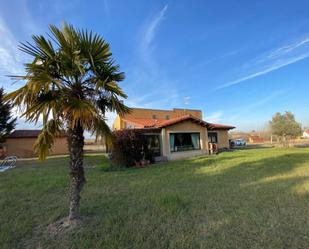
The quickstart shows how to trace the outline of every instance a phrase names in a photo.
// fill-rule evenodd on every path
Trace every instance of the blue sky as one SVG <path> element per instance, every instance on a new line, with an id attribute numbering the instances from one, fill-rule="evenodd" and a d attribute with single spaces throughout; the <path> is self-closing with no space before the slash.
<path id="1" fill-rule="evenodd" d="M 10 0 L 0 2 L 0 83 L 8 92 L 21 86 L 21 82 L 13 85 L 11 80 L 4 75 L 23 73 L 22 63 L 28 59 L 16 49 L 18 42 L 31 41 L 31 34 L 45 34 L 48 30 L 48 24 L 61 25 L 61 21 L 66 21 L 78 27 L 90 29 L 100 34 L 110 43 L 114 57 L 126 75 L 126 80 L 120 84 L 130 97 L 126 102 L 129 106 L 151 108 L 185 108 L 202 109 L 205 121 L 236 125 L 238 130 L 262 129 L 275 112 L 292 111 L 303 126 L 309 126 L 309 17 L 308 13 L 309 1 L 271 0 L 249 1 L 245 0 L 193 1 L 157 1 L 123 1 L 113 0 L 89 1 L 75 0 L 65 1 L 61 0 L 43 1 Z M 18 128 L 34 127 L 19 120 Z M 183 104 L 185 96 L 189 98 L 188 105 Z M 115 115 L 110 114 L 110 123 Z"/>

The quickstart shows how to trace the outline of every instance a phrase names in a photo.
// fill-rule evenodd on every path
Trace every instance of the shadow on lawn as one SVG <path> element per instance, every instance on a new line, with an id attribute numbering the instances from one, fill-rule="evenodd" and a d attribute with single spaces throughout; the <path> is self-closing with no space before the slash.
<path id="1" fill-rule="evenodd" d="M 239 147 L 235 147 L 232 149 L 236 151 L 239 150 L 244 150 L 259 149 L 268 149 L 276 147 L 273 145 L 256 144 L 248 144 L 245 146 Z"/>
<path id="2" fill-rule="evenodd" d="M 237 162 L 237 158 L 225 157 L 217 158 L 214 162 L 211 160 L 198 161 L 194 163 L 195 174 L 191 177 L 195 179 L 196 188 L 204 188 L 207 196 L 208 194 L 212 196 L 212 200 L 207 204 L 218 210 L 206 210 L 211 214 L 205 222 L 207 229 L 207 235 L 201 230 L 201 238 L 221 238 L 229 241 L 233 243 L 238 240 L 242 247 L 261 248 L 305 248 L 309 243 L 308 230 L 309 218 L 308 206 L 309 191 L 309 177 L 305 169 L 309 164 L 309 153 L 295 152 L 287 153 L 276 156 L 271 154 L 265 155 L 260 159 L 248 156 L 247 162 Z M 210 167 L 215 166 L 217 169 L 212 173 Z M 209 246 L 215 246 L 208 241 L 203 241 Z M 212 202 L 218 203 L 215 206 Z M 259 240 L 255 240 L 258 236 Z"/>
<path id="3" fill-rule="evenodd" d="M 58 156 L 54 156 L 50 157 L 43 161 L 41 161 L 36 158 L 22 159 L 18 160 L 16 165 L 17 169 L 25 167 L 25 169 L 30 168 L 52 167 L 59 166 L 67 167 L 68 169 L 69 161 L 69 155 L 60 155 Z M 108 160 L 104 154 L 86 154 L 84 157 L 84 164 L 85 168 L 104 163 L 108 163 Z"/>
<path id="4" fill-rule="evenodd" d="M 236 155 L 227 153 L 211 157 L 201 157 L 182 161 L 170 162 L 168 166 L 163 165 L 154 170 L 160 170 L 165 167 L 164 175 L 167 180 L 163 182 L 156 180 L 153 184 L 165 186 L 158 193 L 158 197 L 172 192 L 174 196 L 186 202 L 187 215 L 181 212 L 175 219 L 182 219 L 181 217 L 193 216 L 188 226 L 198 234 L 194 241 L 203 248 L 223 248 L 230 244 L 232 248 L 305 248 L 309 243 L 309 218 L 308 201 L 309 177 L 306 169 L 309 165 L 309 153 L 295 150 L 278 151 L 268 151 L 267 149 L 256 156 L 254 151 L 240 152 Z M 177 198 L 179 209 L 182 203 Z M 155 174 L 148 177 L 155 178 Z M 177 204 L 175 200 L 173 205 Z"/>
<path id="5" fill-rule="evenodd" d="M 301 174 L 302 169 L 309 160 L 309 153 L 288 150 L 277 154 L 266 151 L 259 150 L 257 157 L 253 150 L 233 153 L 223 153 L 217 156 L 200 157 L 186 160 L 170 162 L 139 169 L 120 171 L 102 172 L 97 168 L 86 171 L 88 182 L 83 193 L 82 214 L 90 219 L 82 229 L 77 231 L 78 236 L 66 234 L 61 237 L 52 238 L 45 234 L 41 224 L 34 242 L 29 238 L 22 239 L 20 243 L 29 243 L 29 249 L 41 241 L 46 245 L 63 248 L 80 244 L 80 248 L 105 248 L 113 244 L 110 248 L 305 248 L 308 243 L 308 192 L 296 193 L 295 189 L 309 181 L 308 176 Z M 64 192 L 61 186 L 58 190 L 53 186 L 50 191 L 42 192 L 42 187 L 35 189 L 34 194 L 45 196 L 47 200 L 32 207 L 30 215 L 37 215 L 38 210 L 46 210 L 49 220 L 53 220 L 66 211 L 66 205 L 61 206 L 60 202 L 54 204 Z M 109 162 L 101 157 L 86 158 L 86 166 Z M 60 159 L 49 160 L 50 166 L 66 167 Z M 23 214 L 23 208 L 28 206 L 27 199 L 23 205 L 14 203 L 17 211 Z M 51 211 L 59 206 L 62 207 L 57 212 Z M 21 200 L 29 192 L 22 192 Z M 44 219 L 36 221 L 35 225 L 39 224 Z M 69 241 L 67 247 L 63 241 Z M 47 167 L 50 171 L 54 167 Z M 59 186 L 60 181 L 54 185 Z"/>
<path id="6" fill-rule="evenodd" d="M 254 181 L 258 181 L 265 178 L 269 178 L 282 175 L 287 174 L 294 170 L 295 171 L 298 167 L 302 167 L 304 163 L 309 162 L 309 154 L 305 153 L 289 153 L 287 152 L 278 156 L 266 155 L 262 159 L 257 159 L 249 155 L 247 156 L 242 154 L 236 157 L 234 156 L 224 156 L 220 158 L 199 158 L 194 161 L 193 168 L 196 174 L 202 177 L 206 177 L 201 175 L 211 172 L 210 176 L 222 177 L 226 177 L 235 179 L 235 183 L 248 183 Z M 208 168 L 213 166 L 216 167 L 213 173 Z M 245 162 L 238 162 L 242 160 L 246 158 Z M 202 170 L 205 169 L 205 172 Z"/>
<path id="7" fill-rule="evenodd" d="M 189 159 L 181 161 L 175 161 L 159 164 L 155 164 L 145 168 L 130 168 L 118 171 L 116 173 L 131 175 L 144 175 L 151 179 L 163 176 L 161 174 L 163 170 L 165 178 L 170 178 L 171 184 L 172 184 L 176 181 L 191 181 L 193 177 L 197 180 L 212 181 L 213 178 L 216 181 L 220 180 L 223 182 L 227 179 L 232 180 L 234 184 L 242 185 L 252 182 L 256 182 L 267 177 L 273 177 L 277 175 L 288 173 L 289 171 L 297 169 L 302 164 L 309 161 L 309 154 L 301 152 L 287 151 L 277 156 L 267 152 L 267 148 L 264 155 L 263 153 L 260 158 L 255 156 L 252 151 L 248 151 L 249 155 L 245 151 L 236 156 L 235 156 L 234 152 L 226 152 L 219 155 L 198 157 L 193 159 Z"/>

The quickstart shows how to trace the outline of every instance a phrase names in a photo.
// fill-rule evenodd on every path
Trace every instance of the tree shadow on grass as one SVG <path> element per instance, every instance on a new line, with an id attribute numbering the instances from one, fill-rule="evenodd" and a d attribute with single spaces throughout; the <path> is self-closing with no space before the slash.
<path id="1" fill-rule="evenodd" d="M 89 180 L 83 193 L 82 212 L 85 216 L 92 217 L 82 229 L 77 231 L 78 236 L 73 235 L 66 235 L 62 239 L 67 241 L 72 248 L 307 248 L 309 229 L 308 193 L 304 191 L 296 191 L 308 182 L 308 170 L 302 174 L 303 169 L 309 160 L 309 153 L 288 150 L 276 154 L 265 149 L 265 153 L 260 149 L 256 156 L 253 150 L 230 153 L 223 153 L 217 156 L 200 157 L 186 160 L 171 162 L 143 169 L 114 172 L 87 171 Z M 46 195 L 46 201 L 36 207 L 31 204 L 32 213 L 26 213 L 35 217 L 40 209 L 46 210 L 52 221 L 60 211 L 55 212 L 48 210 L 59 206 L 60 202 L 52 206 L 47 200 L 53 198 L 59 198 L 54 189 L 49 193 L 40 192 L 41 188 L 32 193 Z M 43 240 L 45 245 L 54 245 L 53 248 L 65 248 L 63 242 L 57 238 L 49 238 L 39 234 L 36 240 Z M 66 211 L 66 204 L 62 210 Z M 37 223 L 45 219 L 38 219 Z"/>
<path id="2" fill-rule="evenodd" d="M 289 171 L 297 169 L 297 167 L 301 167 L 304 163 L 309 162 L 309 154 L 305 153 L 295 153 L 291 154 L 287 153 L 279 156 L 275 156 L 269 155 L 269 157 L 258 159 L 252 158 L 252 161 L 249 157 L 245 162 L 232 165 L 221 172 L 221 174 L 232 176 L 247 176 L 242 180 L 256 179 L 265 177 L 269 177 L 274 175 L 288 173 Z"/>
<path id="3" fill-rule="evenodd" d="M 227 242 L 236 245 L 238 242 L 239 248 L 306 248 L 309 244 L 309 207 L 309 177 L 308 173 L 309 159 L 309 153 L 296 152 L 266 157 L 258 160 L 249 158 L 247 162 L 232 164 L 228 167 L 223 166 L 222 170 L 218 169 L 213 175 L 206 171 L 201 171 L 202 165 L 196 165 L 196 173 L 193 177 L 197 188 L 209 188 L 206 192 L 205 196 L 209 195 L 213 199 L 207 204 L 214 209 L 208 211 L 210 214 L 206 223 L 208 239 L 200 242 L 215 248 L 221 248 L 213 241 L 219 241 L 223 239 Z M 223 226 L 216 226 L 219 222 Z"/>
<path id="4" fill-rule="evenodd" d="M 244 150 L 259 149 L 269 149 L 274 148 L 274 145 L 270 145 L 258 144 L 247 144 L 246 146 L 236 147 L 233 148 L 234 151 L 241 150 L 239 151 Z"/>
<path id="5" fill-rule="evenodd" d="M 179 234 L 188 239 L 187 235 L 191 230 L 196 232 L 190 243 L 195 243 L 196 247 L 209 248 L 233 248 L 305 248 L 308 243 L 309 224 L 308 192 L 294 192 L 298 188 L 309 181 L 308 176 L 302 174 L 302 170 L 309 161 L 309 154 L 302 151 L 289 150 L 276 152 L 270 152 L 266 151 L 255 155 L 254 151 L 242 152 L 235 154 L 226 153 L 218 156 L 208 157 L 199 157 L 186 160 L 171 162 L 153 167 L 144 170 L 127 172 L 134 183 L 132 194 L 143 198 L 149 210 L 157 210 L 150 204 L 154 201 L 159 201 L 161 208 L 157 212 L 160 219 L 163 211 L 171 209 L 176 213 L 169 214 L 162 224 L 158 225 L 172 233 L 177 228 Z M 168 221 L 175 223 L 175 228 L 169 227 Z M 168 196 L 168 202 L 160 202 L 161 199 L 165 200 Z M 184 212 L 183 203 L 186 203 Z M 144 176 L 141 181 L 140 176 Z"/>
<path id="6" fill-rule="evenodd" d="M 47 159 L 43 161 L 41 161 L 35 158 L 18 160 L 16 164 L 17 168 L 23 168 L 25 169 L 30 168 L 47 167 L 51 167 L 49 166 L 55 167 L 59 166 L 61 167 L 65 167 L 69 165 L 69 156 L 67 155 L 61 155 L 59 156 L 55 156 Z M 102 154 L 102 155 L 95 154 L 95 155 L 88 154 L 84 156 L 84 165 L 86 168 L 90 166 L 96 165 L 101 163 L 107 163 L 108 159 Z"/>

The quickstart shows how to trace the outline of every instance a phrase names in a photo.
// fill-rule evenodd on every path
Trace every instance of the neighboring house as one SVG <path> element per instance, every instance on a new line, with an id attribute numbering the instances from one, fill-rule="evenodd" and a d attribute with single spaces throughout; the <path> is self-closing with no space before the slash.
<path id="1" fill-rule="evenodd" d="M 117 116 L 113 125 L 113 130 L 130 129 L 136 129 L 141 130 L 144 134 L 148 136 L 148 140 L 155 151 L 157 151 L 157 156 L 165 157 L 166 159 L 170 160 L 209 153 L 210 143 L 216 144 L 218 149 L 229 148 L 229 144 L 228 131 L 236 127 L 226 125 L 209 123 L 202 120 L 202 112 L 199 110 L 187 110 L 182 109 L 164 110 L 133 108 L 131 113 L 121 116 Z"/>
<path id="2" fill-rule="evenodd" d="M 249 143 L 264 143 L 265 141 L 266 140 L 262 137 L 255 135 L 251 135 L 253 136 L 249 136 L 248 141 L 249 139 Z"/>
<path id="3" fill-rule="evenodd" d="M 305 138 L 309 138 L 309 129 L 305 129 L 307 130 L 304 130 L 303 135 L 302 137 Z"/>
<path id="4" fill-rule="evenodd" d="M 6 148 L 6 154 L 9 156 L 14 155 L 23 158 L 35 157 L 36 155 L 34 151 L 34 144 L 37 138 L 40 133 L 40 130 L 16 130 L 6 138 L 5 146 Z M 68 154 L 67 135 L 64 133 L 55 138 L 54 144 L 50 151 L 50 155 L 64 154 Z"/>

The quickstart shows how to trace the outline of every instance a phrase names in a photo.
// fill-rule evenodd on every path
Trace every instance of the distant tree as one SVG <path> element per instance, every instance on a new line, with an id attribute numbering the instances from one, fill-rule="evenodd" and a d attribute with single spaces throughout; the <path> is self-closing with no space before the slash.
<path id="1" fill-rule="evenodd" d="M 282 114 L 278 112 L 273 116 L 271 121 L 270 122 L 270 126 L 273 133 L 274 134 L 280 137 L 282 142 L 286 142 L 292 137 L 296 137 L 300 135 L 301 135 L 302 128 L 301 130 L 301 124 L 296 121 L 293 113 L 287 111 L 283 114 Z"/>
<path id="2" fill-rule="evenodd" d="M 2 88 L 0 88 L 0 143 L 2 143 L 5 141 L 5 137 L 15 128 L 16 122 L 16 118 L 13 118 L 11 112 L 12 105 L 9 103 L 4 102 L 3 98 L 4 94 L 4 89 Z"/>

